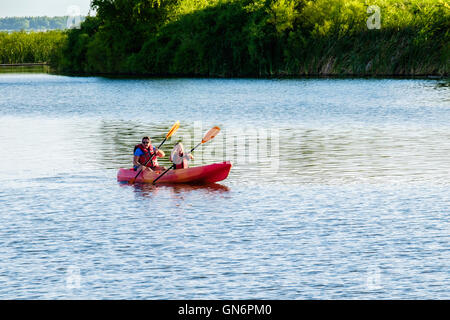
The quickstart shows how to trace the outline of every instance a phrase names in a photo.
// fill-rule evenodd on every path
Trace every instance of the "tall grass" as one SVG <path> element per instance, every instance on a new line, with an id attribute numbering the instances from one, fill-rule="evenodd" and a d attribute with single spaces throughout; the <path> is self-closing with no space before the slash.
<path id="1" fill-rule="evenodd" d="M 60 54 L 66 38 L 66 34 L 60 31 L 34 32 L 29 33 L 22 31 L 12 33 L 0 32 L 0 64 L 6 64 L 29 63 L 41 63 L 46 62 L 51 63 L 57 61 Z"/>

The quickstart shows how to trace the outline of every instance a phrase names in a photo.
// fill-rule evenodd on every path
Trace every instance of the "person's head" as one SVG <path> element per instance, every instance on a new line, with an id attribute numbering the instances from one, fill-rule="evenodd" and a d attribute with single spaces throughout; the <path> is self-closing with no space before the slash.
<path id="1" fill-rule="evenodd" d="M 181 155 L 182 154 L 184 153 L 184 147 L 182 143 L 181 142 L 177 142 L 174 146 L 173 151 L 174 154 L 176 152 Z"/>
<path id="2" fill-rule="evenodd" d="M 147 136 L 146 136 L 142 138 L 142 144 L 147 147 L 150 145 L 151 141 L 149 137 Z"/>

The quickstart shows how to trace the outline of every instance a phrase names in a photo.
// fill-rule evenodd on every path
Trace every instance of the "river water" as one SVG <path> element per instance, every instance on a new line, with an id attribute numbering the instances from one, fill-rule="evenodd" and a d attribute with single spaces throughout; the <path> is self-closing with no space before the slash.
<path id="1" fill-rule="evenodd" d="M 377 79 L 113 79 L 97 77 L 72 77 L 15 71 L 0 74 L 0 299 L 450 299 L 450 89 L 443 80 Z M 157 145 L 176 120 L 180 120 L 181 128 L 162 148 L 168 154 L 175 142 L 182 141 L 187 148 L 196 145 L 210 127 L 217 125 L 222 129 L 218 136 L 195 151 L 192 166 L 231 160 L 233 167 L 228 178 L 216 184 L 204 186 L 175 186 L 123 185 L 116 181 L 117 169 L 130 166 L 133 148 L 145 134 Z M 167 166 L 167 158 L 159 161 Z"/>

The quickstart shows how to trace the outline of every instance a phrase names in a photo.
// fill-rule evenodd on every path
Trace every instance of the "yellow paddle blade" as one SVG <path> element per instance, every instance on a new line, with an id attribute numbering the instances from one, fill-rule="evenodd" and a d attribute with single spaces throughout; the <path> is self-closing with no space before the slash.
<path id="1" fill-rule="evenodd" d="M 220 132 L 220 128 L 216 126 L 215 126 L 207 132 L 202 141 L 202 144 L 212 139 Z"/>
<path id="2" fill-rule="evenodd" d="M 170 131 L 167 133 L 166 138 L 167 139 L 171 137 L 178 129 L 180 127 L 180 123 L 178 120 L 172 127 Z"/>

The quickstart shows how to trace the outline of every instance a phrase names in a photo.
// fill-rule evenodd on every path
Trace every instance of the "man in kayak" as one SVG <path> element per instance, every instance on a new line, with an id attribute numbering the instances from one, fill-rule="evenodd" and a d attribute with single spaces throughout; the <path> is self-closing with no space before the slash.
<path id="1" fill-rule="evenodd" d="M 166 169 L 158 164 L 157 157 L 164 157 L 165 153 L 162 151 L 151 145 L 150 137 L 146 136 L 142 138 L 142 143 L 135 146 L 134 151 L 133 164 L 135 172 L 140 169 L 144 170 L 157 171 L 161 171 Z M 148 160 L 153 159 L 150 161 Z"/>

